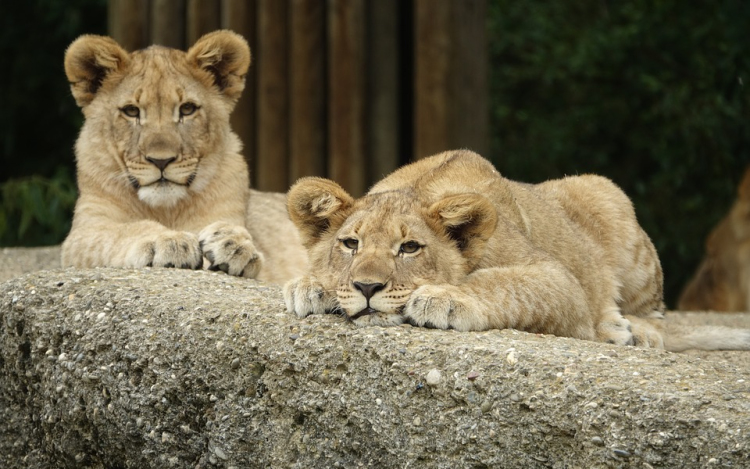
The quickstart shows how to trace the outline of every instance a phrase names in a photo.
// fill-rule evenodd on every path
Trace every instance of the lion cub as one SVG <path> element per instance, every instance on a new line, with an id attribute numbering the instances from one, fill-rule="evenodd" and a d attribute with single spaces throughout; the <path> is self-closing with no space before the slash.
<path id="1" fill-rule="evenodd" d="M 302 178 L 288 193 L 289 216 L 300 230 L 311 261 L 310 273 L 285 284 L 284 295 L 288 310 L 300 316 L 338 310 L 357 325 L 393 325 L 408 322 L 414 325 L 472 331 L 503 327 L 612 343 L 681 350 L 689 348 L 717 349 L 722 348 L 750 349 L 750 331 L 721 328 L 702 328 L 678 331 L 663 328 L 662 271 L 655 248 L 637 222 L 631 202 L 623 192 L 607 178 L 589 175 L 554 180 L 533 186 L 504 179 L 489 162 L 471 151 L 450 151 L 402 167 L 374 186 L 365 197 L 355 200 L 333 181 L 317 178 Z"/>
<path id="2" fill-rule="evenodd" d="M 678 305 L 680 310 L 689 311 L 705 310 L 735 312 L 740 311 L 750 311 L 750 167 L 747 167 L 738 189 L 737 199 L 727 215 L 720 221 L 707 238 L 705 256 L 694 275 L 681 294 Z"/>
<path id="3" fill-rule="evenodd" d="M 79 193 L 72 228 L 62 247 L 63 266 L 168 267 L 197 269 L 203 266 L 230 274 L 281 283 L 305 271 L 307 259 L 297 233 L 287 215 L 284 195 L 250 191 L 248 168 L 240 153 L 241 143 L 230 127 L 229 117 L 243 89 L 250 60 L 250 50 L 243 37 L 228 31 L 217 31 L 201 37 L 187 52 L 156 46 L 128 54 L 111 37 L 83 36 L 72 43 L 65 54 L 65 69 L 73 94 L 86 119 L 76 144 L 77 178 Z"/>

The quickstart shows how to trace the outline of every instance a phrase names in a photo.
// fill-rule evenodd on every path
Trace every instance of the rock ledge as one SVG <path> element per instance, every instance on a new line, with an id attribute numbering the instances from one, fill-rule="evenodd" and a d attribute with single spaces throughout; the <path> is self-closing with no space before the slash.
<path id="1" fill-rule="evenodd" d="M 279 290 L 259 283 L 201 271 L 96 269 L 42 271 L 0 283 L 0 468 L 156 467 L 525 467 L 746 467 L 750 462 L 750 376 L 746 352 L 675 354 L 508 331 L 469 333 L 402 327 L 358 329 L 331 315 L 299 320 L 285 312 Z"/>

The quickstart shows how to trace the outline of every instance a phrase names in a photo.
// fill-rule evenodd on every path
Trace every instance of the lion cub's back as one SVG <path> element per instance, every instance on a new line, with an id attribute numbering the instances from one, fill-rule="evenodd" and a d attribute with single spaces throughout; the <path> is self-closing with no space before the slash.
<path id="1" fill-rule="evenodd" d="M 595 175 L 581 175 L 547 181 L 536 186 L 545 194 L 552 196 L 560 205 L 568 216 L 581 228 L 609 251 L 612 244 L 618 244 L 622 242 L 623 230 L 625 238 L 633 236 L 637 226 L 634 210 L 631 202 L 621 189 L 607 178 Z"/>
<path id="2" fill-rule="evenodd" d="M 302 245 L 298 231 L 289 218 L 286 206 L 286 194 L 263 192 L 251 189 L 247 211 L 246 227 L 252 236 L 255 244 L 265 257 L 265 265 L 257 279 L 278 284 L 282 284 L 288 280 L 302 275 L 308 271 L 308 254 Z"/>
<path id="3" fill-rule="evenodd" d="M 583 175 L 548 181 L 537 186 L 539 190 L 554 198 L 574 223 L 578 226 L 595 242 L 601 246 L 607 263 L 615 274 L 617 283 L 621 285 L 620 294 L 622 298 L 620 304 L 624 314 L 646 315 L 655 310 L 662 310 L 663 278 L 661 267 L 656 250 L 648 236 L 638 224 L 632 203 L 626 194 L 615 184 L 605 177 L 594 175 Z"/>
<path id="4" fill-rule="evenodd" d="M 468 192 L 486 192 L 489 186 L 498 181 L 501 177 L 490 161 L 469 150 L 451 150 L 418 160 L 410 164 L 401 167 L 377 183 L 370 189 L 369 194 L 411 188 L 426 200 L 437 200 L 446 194 Z"/>

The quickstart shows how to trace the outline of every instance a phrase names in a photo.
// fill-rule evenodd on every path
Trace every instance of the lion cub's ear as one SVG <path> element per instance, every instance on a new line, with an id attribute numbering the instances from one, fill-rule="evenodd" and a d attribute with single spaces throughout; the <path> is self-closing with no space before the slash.
<path id="1" fill-rule="evenodd" d="M 333 181 L 326 179 L 314 177 L 304 177 L 294 184 L 288 192 L 287 201 L 288 210 L 290 218 L 301 232 L 303 244 L 308 248 L 317 242 L 325 232 L 331 229 L 337 229 L 344 221 L 354 202 L 353 198 L 339 185 Z"/>
<path id="2" fill-rule="evenodd" d="M 126 67 L 129 61 L 129 54 L 115 41 L 108 37 L 92 35 L 84 35 L 75 40 L 66 50 L 64 62 L 65 72 L 70 83 L 73 96 L 80 107 L 85 107 L 92 101 L 107 76 L 113 72 Z"/>
<path id="3" fill-rule="evenodd" d="M 483 248 L 486 242 L 494 232 L 497 222 L 497 213 L 495 208 L 487 198 L 481 195 L 468 193 L 446 196 L 441 200 L 431 205 L 428 210 L 428 214 L 456 244 L 465 256 L 470 259 L 481 257 Z"/>
<path id="4" fill-rule="evenodd" d="M 215 85 L 224 95 L 234 101 L 240 97 L 245 85 L 245 76 L 251 63 L 251 56 L 249 46 L 243 37 L 233 32 L 226 30 L 219 30 L 207 34 L 198 39 L 196 43 L 188 50 L 187 55 L 188 61 L 198 68 L 209 72 L 212 78 L 212 82 L 206 84 L 210 86 Z"/>

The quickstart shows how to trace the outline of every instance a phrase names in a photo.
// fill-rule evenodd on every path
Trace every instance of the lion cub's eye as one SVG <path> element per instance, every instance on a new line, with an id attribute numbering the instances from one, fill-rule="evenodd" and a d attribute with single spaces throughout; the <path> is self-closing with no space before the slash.
<path id="1" fill-rule="evenodd" d="M 358 247 L 358 240 L 353 238 L 346 238 L 341 241 L 344 246 L 348 249 L 352 250 L 356 250 Z"/>
<path id="2" fill-rule="evenodd" d="M 126 105 L 120 109 L 122 113 L 131 118 L 138 118 L 140 114 L 140 111 L 138 107 L 133 105 Z"/>
<path id="3" fill-rule="evenodd" d="M 186 103 L 181 104 L 179 108 L 179 112 L 181 117 L 189 116 L 193 114 L 197 111 L 198 107 L 196 104 L 190 102 L 186 102 Z"/>
<path id="4" fill-rule="evenodd" d="M 401 244 L 399 251 L 400 253 L 411 254 L 415 253 L 420 250 L 422 246 L 418 242 L 414 241 L 408 241 Z"/>

